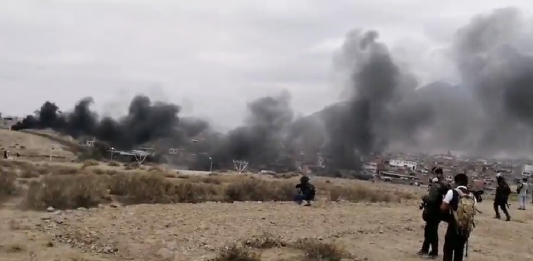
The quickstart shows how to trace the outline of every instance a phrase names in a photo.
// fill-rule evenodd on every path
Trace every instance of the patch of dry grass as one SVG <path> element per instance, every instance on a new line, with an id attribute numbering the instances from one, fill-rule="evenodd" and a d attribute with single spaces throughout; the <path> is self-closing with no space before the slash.
<path id="1" fill-rule="evenodd" d="M 228 202 L 241 201 L 292 201 L 296 192 L 294 184 L 285 182 L 276 181 L 254 180 L 248 180 L 238 181 L 229 185 L 226 190 L 226 194 Z"/>
<path id="2" fill-rule="evenodd" d="M 331 201 L 337 201 L 344 200 L 352 202 L 395 202 L 399 203 L 402 200 L 407 200 L 417 198 L 412 194 L 399 191 L 393 191 L 382 189 L 375 189 L 362 186 L 353 186 L 349 187 L 345 186 L 333 186 L 329 192 L 329 196 Z"/>
<path id="3" fill-rule="evenodd" d="M 261 260 L 261 256 L 257 253 L 248 248 L 236 245 L 232 245 L 222 249 L 216 257 L 210 260 L 211 261 L 259 261 Z"/>
<path id="4" fill-rule="evenodd" d="M 17 186 L 17 177 L 15 173 L 7 171 L 0 170 L 0 202 L 2 202 L 12 197 L 17 195 L 19 191 L 19 189 Z"/>
<path id="5" fill-rule="evenodd" d="M 334 243 L 330 242 L 326 242 L 316 239 L 303 238 L 291 243 L 284 242 L 281 238 L 269 233 L 263 233 L 263 234 L 239 241 L 238 242 L 220 250 L 218 256 L 211 261 L 248 260 L 261 260 L 261 250 L 277 248 L 289 248 L 301 251 L 303 255 L 302 255 L 301 261 L 340 261 L 344 259 L 348 259 L 353 257 L 348 252 Z"/>
<path id="6" fill-rule="evenodd" d="M 29 182 L 28 191 L 24 202 L 26 207 L 33 209 L 44 209 L 50 206 L 59 209 L 68 209 L 82 207 L 93 207 L 99 204 L 108 202 L 111 198 L 125 204 L 160 204 L 183 203 L 198 203 L 210 201 L 224 202 L 247 201 L 292 201 L 296 192 L 296 179 L 288 179 L 284 176 L 272 179 L 265 179 L 251 175 L 223 175 L 215 173 L 204 176 L 194 175 L 188 176 L 179 174 L 177 179 L 175 174 L 155 167 L 147 171 L 137 170 L 133 172 L 128 172 L 98 168 L 92 168 L 88 169 L 64 166 L 23 164 L 17 163 L 17 168 L 23 168 L 19 175 L 25 177 L 38 178 Z M 355 183 L 349 186 L 345 184 L 339 185 L 322 180 L 317 180 L 315 185 L 319 197 L 326 195 L 332 201 L 345 200 L 355 202 L 399 202 L 403 199 L 417 198 L 413 194 L 388 188 L 370 187 Z M 0 186 L 7 186 L 16 179 L 16 175 L 3 175 Z M 0 190 L 0 194 L 8 191 L 15 194 L 13 187 Z"/>
<path id="7" fill-rule="evenodd" d="M 107 165 L 113 167 L 118 167 L 122 165 L 118 162 L 114 161 L 109 161 Z"/>
<path id="8" fill-rule="evenodd" d="M 43 210 L 50 206 L 59 209 L 72 209 L 82 207 L 88 208 L 97 206 L 98 204 L 106 202 L 109 198 L 107 196 L 107 184 L 101 177 L 94 175 L 73 175 L 69 176 L 61 175 L 49 175 L 44 177 L 39 181 L 34 181 L 30 183 L 26 197 L 23 203 L 25 207 L 39 210 Z"/>
<path id="9" fill-rule="evenodd" d="M 242 240 L 242 244 L 247 247 L 259 249 L 279 248 L 288 246 L 288 244 L 282 240 L 282 238 L 276 236 L 270 233 L 264 232 L 266 233 L 260 234 L 262 235 L 253 236 L 250 238 Z"/>
<path id="10" fill-rule="evenodd" d="M 294 248 L 302 250 L 305 254 L 306 260 L 329 261 L 339 261 L 350 256 L 348 253 L 333 243 L 323 242 L 317 239 L 301 239 L 292 244 Z"/>
<path id="11" fill-rule="evenodd" d="M 93 166 L 98 166 L 99 164 L 99 162 L 95 160 L 87 160 L 83 161 L 82 169 Z"/>

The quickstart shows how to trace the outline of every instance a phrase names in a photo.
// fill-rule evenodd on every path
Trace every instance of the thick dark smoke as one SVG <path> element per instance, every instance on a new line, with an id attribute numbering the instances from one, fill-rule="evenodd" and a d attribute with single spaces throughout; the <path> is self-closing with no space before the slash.
<path id="1" fill-rule="evenodd" d="M 479 135 L 472 135 L 470 139 L 475 139 L 476 147 L 479 153 L 485 152 L 487 154 L 502 152 L 510 154 L 532 152 L 533 144 L 532 134 L 533 120 L 533 105 L 530 100 L 533 95 L 533 58 L 530 54 L 533 50 L 531 24 L 522 15 L 519 11 L 513 8 L 499 9 L 487 15 L 482 15 L 474 18 L 471 23 L 461 28 L 457 33 L 453 47 L 455 60 L 465 88 L 471 93 L 479 107 L 484 111 L 477 128 Z M 471 129 L 475 129 L 472 125 Z"/>
<path id="2" fill-rule="evenodd" d="M 414 141 L 419 129 L 429 122 L 431 118 L 431 108 L 426 106 L 424 102 L 413 99 L 417 85 L 413 77 L 396 64 L 385 45 L 377 41 L 379 35 L 374 31 L 355 30 L 349 33 L 335 60 L 338 71 L 349 76 L 346 92 L 349 98 L 337 111 L 325 116 L 327 133 L 329 137 L 327 149 L 328 155 L 331 161 L 336 167 L 353 169 L 358 167 L 359 157 L 374 153 L 378 153 L 386 149 L 391 141 L 403 139 Z"/>
<path id="3" fill-rule="evenodd" d="M 217 165 L 226 166 L 233 160 L 244 160 L 249 162 L 251 166 L 258 166 L 277 162 L 280 158 L 285 150 L 285 146 L 284 139 L 290 126 L 293 121 L 293 111 L 290 104 L 291 97 L 287 91 L 278 96 L 271 96 L 263 97 L 253 101 L 248 104 L 248 114 L 244 125 L 231 131 L 221 140 L 213 153 Z"/>
<path id="4" fill-rule="evenodd" d="M 392 148 L 414 151 L 445 151 L 452 150 L 482 156 L 509 155 L 519 155 L 533 152 L 533 72 L 533 41 L 531 25 L 516 9 L 509 8 L 496 10 L 489 14 L 477 16 L 469 23 L 458 30 L 451 45 L 448 58 L 455 64 L 461 84 L 453 85 L 443 82 L 435 82 L 420 88 L 412 75 L 394 61 L 385 45 L 377 41 L 377 32 L 357 30 L 349 33 L 341 50 L 334 61 L 339 72 L 350 77 L 347 91 L 350 99 L 340 106 L 345 108 L 326 116 L 330 155 L 340 161 L 336 165 L 354 167 L 353 157 Z"/>
<path id="5" fill-rule="evenodd" d="M 258 167 L 283 162 L 289 159 L 295 162 L 300 155 L 322 154 L 331 168 L 356 169 L 360 167 L 360 157 L 389 150 L 430 151 L 456 151 L 483 156 L 506 155 L 519 155 L 533 152 L 533 59 L 533 28 L 516 9 L 497 9 L 489 14 L 478 16 L 458 30 L 448 50 L 448 58 L 455 66 L 460 84 L 455 85 L 440 81 L 421 87 L 415 76 L 397 62 L 386 45 L 379 41 L 379 35 L 376 31 L 354 30 L 348 33 L 344 43 L 334 58 L 335 70 L 346 79 L 344 100 L 310 116 L 295 119 L 288 93 L 260 98 L 248 104 L 248 115 L 244 124 L 225 134 L 216 134 L 204 120 L 178 118 L 179 106 L 171 104 L 153 103 L 147 97 L 139 96 L 132 101 L 128 115 L 121 119 L 101 118 L 89 109 L 93 99 L 82 99 L 71 112 L 61 113 L 55 104 L 46 102 L 37 115 L 27 117 L 14 129 L 39 128 L 50 128 L 75 137 L 92 136 L 121 148 L 128 148 L 160 139 L 166 146 L 178 147 L 183 145 L 192 151 L 205 155 L 206 164 L 212 159 L 214 167 L 231 167 L 233 160 L 245 160 Z M 201 133 L 202 141 L 190 142 Z"/>
<path id="6" fill-rule="evenodd" d="M 124 117 L 118 120 L 108 117 L 101 118 L 89 108 L 93 102 L 93 98 L 85 98 L 79 101 L 71 112 L 60 112 L 58 106 L 50 102 L 44 102 L 37 114 L 28 116 L 22 121 L 13 127 L 14 130 L 29 129 L 44 129 L 49 128 L 76 138 L 86 136 L 95 138 L 119 149 L 130 149 L 147 142 L 166 137 L 179 136 L 178 134 L 185 136 L 193 136 L 209 127 L 205 122 L 197 120 L 185 120 L 181 123 L 178 115 L 180 107 L 173 104 L 157 102 L 152 102 L 147 96 L 136 96 L 130 103 L 128 114 Z"/>

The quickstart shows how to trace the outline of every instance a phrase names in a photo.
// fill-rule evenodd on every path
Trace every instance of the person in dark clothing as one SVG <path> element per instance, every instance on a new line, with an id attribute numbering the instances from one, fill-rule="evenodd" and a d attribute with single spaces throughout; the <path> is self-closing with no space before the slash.
<path id="1" fill-rule="evenodd" d="M 448 215 L 448 225 L 445 236 L 445 240 L 443 248 L 443 261 L 462 261 L 464 256 L 464 252 L 467 241 L 471 231 L 465 231 L 461 229 L 451 211 L 457 211 L 459 205 L 460 193 L 464 195 L 469 195 L 472 199 L 475 207 L 475 196 L 471 193 L 467 187 L 468 185 L 468 177 L 463 173 L 455 175 L 454 181 L 457 186 L 456 189 L 450 189 L 446 194 L 441 205 L 441 210 Z"/>
<path id="2" fill-rule="evenodd" d="M 305 202 L 305 206 L 309 206 L 311 205 L 311 201 L 313 201 L 315 196 L 315 187 L 309 181 L 309 177 L 305 176 L 304 176 L 300 178 L 300 183 L 295 186 L 298 190 L 298 195 L 296 195 L 295 200 L 298 204 L 301 204 Z"/>
<path id="3" fill-rule="evenodd" d="M 495 213 L 495 218 L 500 219 L 500 214 L 498 208 L 502 208 L 501 209 L 506 216 L 506 221 L 510 221 L 511 218 L 509 214 L 507 206 L 508 204 L 508 198 L 511 192 L 511 190 L 509 186 L 505 180 L 503 176 L 498 175 L 497 177 L 497 181 L 498 185 L 496 189 L 496 192 L 493 205 Z"/>
<path id="4" fill-rule="evenodd" d="M 449 189 L 448 185 L 443 182 L 443 171 L 439 168 L 434 168 L 433 171 L 437 176 L 436 181 L 432 183 L 427 196 L 423 198 L 423 205 L 425 206 L 423 214 L 423 218 L 426 223 L 424 229 L 424 240 L 421 248 L 417 255 L 427 255 L 431 258 L 438 258 L 438 246 L 439 242 L 438 235 L 438 231 L 439 225 L 442 219 L 440 208 L 443 197 Z"/>

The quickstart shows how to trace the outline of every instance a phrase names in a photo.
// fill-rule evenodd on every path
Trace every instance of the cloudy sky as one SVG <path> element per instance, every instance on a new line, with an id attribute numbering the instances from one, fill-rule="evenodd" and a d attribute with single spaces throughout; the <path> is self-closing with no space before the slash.
<path id="1" fill-rule="evenodd" d="M 419 77 L 421 83 L 439 79 L 452 79 L 454 74 L 441 54 L 456 29 L 470 20 L 472 16 L 500 7 L 515 6 L 527 12 L 533 9 L 533 2 L 524 0 L 431 1 L 423 0 L 270 0 L 266 1 L 250 0 L 48 0 L 1 0 L 0 6 L 0 113 L 24 116 L 36 109 L 46 100 L 54 101 L 64 110 L 69 110 L 81 97 L 90 96 L 96 99 L 95 110 L 116 115 L 124 112 L 130 99 L 137 93 L 143 93 L 155 99 L 177 103 L 183 106 L 185 113 L 209 118 L 216 126 L 228 128 L 241 122 L 247 101 L 267 94 L 276 94 L 285 89 L 292 93 L 294 109 L 301 114 L 311 113 L 339 99 L 340 95 L 332 64 L 333 54 L 343 42 L 343 37 L 349 30 L 357 28 L 379 30 L 381 40 L 387 43 L 395 55 Z"/>

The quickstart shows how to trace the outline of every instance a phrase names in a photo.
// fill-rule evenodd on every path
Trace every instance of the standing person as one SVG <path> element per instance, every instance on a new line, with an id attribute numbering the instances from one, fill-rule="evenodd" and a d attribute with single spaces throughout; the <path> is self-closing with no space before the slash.
<path id="1" fill-rule="evenodd" d="M 499 207 L 503 211 L 506 216 L 506 221 L 510 221 L 511 218 L 508 212 L 507 206 L 508 204 L 508 198 L 511 192 L 511 190 L 509 186 L 502 175 L 498 173 L 497 178 L 497 183 L 498 185 L 496 189 L 496 192 L 493 205 L 495 213 L 495 218 L 500 219 L 500 214 L 498 209 Z"/>
<path id="2" fill-rule="evenodd" d="M 443 172 L 441 168 L 437 168 L 432 171 L 438 176 L 433 179 L 427 198 L 426 196 L 424 204 L 425 206 L 423 214 L 423 218 L 426 223 L 424 229 L 424 240 L 421 249 L 416 253 L 419 255 L 428 255 L 428 257 L 434 259 L 438 258 L 438 244 L 439 246 L 438 231 L 439 225 L 442 219 L 442 215 L 440 208 L 443 197 L 448 190 L 448 185 L 443 182 Z"/>
<path id="3" fill-rule="evenodd" d="M 443 248 L 443 261 L 463 261 L 465 246 L 474 227 L 474 219 L 476 212 L 476 201 L 475 197 L 468 188 L 468 177 L 464 174 L 460 173 L 454 177 L 454 181 L 457 186 L 455 189 L 449 189 L 444 198 L 441 206 L 441 210 L 448 215 L 448 225 L 445 236 L 445 240 Z"/>
<path id="4" fill-rule="evenodd" d="M 519 202 L 519 210 L 525 210 L 526 206 L 527 198 L 527 194 L 529 189 L 528 186 L 527 178 L 524 177 L 519 185 L 518 184 L 517 191 Z"/>

